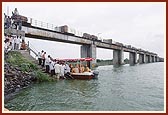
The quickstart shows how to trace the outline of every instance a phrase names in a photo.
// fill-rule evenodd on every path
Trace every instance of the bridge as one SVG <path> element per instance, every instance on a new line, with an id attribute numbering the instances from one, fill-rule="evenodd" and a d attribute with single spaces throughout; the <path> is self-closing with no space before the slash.
<path id="1" fill-rule="evenodd" d="M 131 47 L 125 47 L 125 45 L 121 45 L 123 46 L 113 43 L 107 43 L 100 41 L 96 40 L 92 40 L 77 36 L 69 34 L 63 33 L 56 31 L 53 29 L 45 28 L 41 23 L 41 26 L 33 25 L 31 20 L 31 24 L 29 25 L 26 24 L 22 26 L 22 30 L 18 30 L 9 28 L 4 30 L 5 34 L 9 33 L 15 35 L 20 35 L 26 37 L 34 38 L 37 39 L 54 41 L 68 43 L 77 44 L 81 45 L 81 58 L 89 57 L 97 59 L 96 58 L 96 50 L 97 46 L 99 48 L 112 49 L 113 51 L 113 64 L 116 65 L 120 65 L 124 64 L 124 52 L 129 52 L 129 61 L 130 65 L 138 64 L 137 63 L 137 54 L 139 54 L 139 62 L 140 64 L 145 63 L 158 62 L 164 59 L 162 58 L 161 58 L 155 53 L 139 49 Z M 95 60 L 90 63 L 92 66 L 96 64 L 96 60 Z"/>

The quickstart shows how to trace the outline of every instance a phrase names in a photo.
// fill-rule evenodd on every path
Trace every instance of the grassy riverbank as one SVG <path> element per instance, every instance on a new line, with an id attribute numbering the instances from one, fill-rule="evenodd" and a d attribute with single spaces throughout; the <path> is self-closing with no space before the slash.
<path id="1" fill-rule="evenodd" d="M 42 72 L 42 70 L 34 63 L 30 61 L 24 57 L 23 57 L 21 53 L 16 51 L 11 51 L 13 52 L 9 52 L 8 56 L 8 60 L 7 58 L 6 62 L 15 67 L 18 67 L 21 71 L 26 73 L 30 73 L 34 75 L 37 82 L 50 81 L 54 80 L 47 74 Z"/>

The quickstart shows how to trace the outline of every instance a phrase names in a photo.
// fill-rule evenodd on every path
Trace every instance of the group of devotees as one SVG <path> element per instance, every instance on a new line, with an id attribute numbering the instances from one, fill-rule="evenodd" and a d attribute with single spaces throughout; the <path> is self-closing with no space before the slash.
<path id="1" fill-rule="evenodd" d="M 78 73 L 89 72 L 91 71 L 87 65 L 83 66 L 82 64 L 76 64 L 74 67 L 73 64 L 67 64 L 69 63 L 65 61 L 55 60 L 50 56 L 51 55 L 46 56 L 46 52 L 43 51 L 43 50 L 40 52 L 38 52 L 38 64 L 42 66 L 42 68 L 45 68 L 45 72 L 51 74 L 51 76 L 53 76 L 58 79 L 64 79 L 68 78 L 73 79 L 71 75 L 70 76 L 71 71 L 73 73 Z"/>

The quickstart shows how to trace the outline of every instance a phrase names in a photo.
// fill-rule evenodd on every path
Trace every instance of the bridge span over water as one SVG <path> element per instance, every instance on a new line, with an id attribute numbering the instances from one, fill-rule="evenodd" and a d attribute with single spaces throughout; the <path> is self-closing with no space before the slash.
<path id="1" fill-rule="evenodd" d="M 113 64 L 116 65 L 120 65 L 124 64 L 124 52 L 129 52 L 129 61 L 130 65 L 133 65 L 137 63 L 137 54 L 139 54 L 139 63 L 145 63 L 158 62 L 160 61 L 160 57 L 155 53 L 143 50 L 140 50 L 136 48 L 130 48 L 118 45 L 119 44 L 115 44 L 105 43 L 101 41 L 96 40 L 92 40 L 77 36 L 63 33 L 41 27 L 34 26 L 30 25 L 24 25 L 23 27 L 22 25 L 22 30 L 10 29 L 12 28 L 5 29 L 5 33 L 10 33 L 16 35 L 20 35 L 26 37 L 34 38 L 37 39 L 55 41 L 68 43 L 77 44 L 81 45 L 81 58 L 90 57 L 97 59 L 96 58 L 96 48 L 99 47 L 99 48 L 112 49 L 113 51 Z M 94 65 L 96 64 L 96 60 L 93 60 L 90 65 Z"/>

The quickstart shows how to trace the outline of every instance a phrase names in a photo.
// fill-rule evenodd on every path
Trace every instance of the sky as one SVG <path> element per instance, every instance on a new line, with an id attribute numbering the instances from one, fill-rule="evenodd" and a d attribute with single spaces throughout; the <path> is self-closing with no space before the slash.
<path id="1" fill-rule="evenodd" d="M 156 53 L 161 57 L 164 57 L 165 49 L 164 50 L 166 35 L 165 36 L 166 28 L 166 11 L 165 7 L 166 3 L 162 2 L 152 3 L 153 2 L 145 3 L 139 3 L 137 2 L 133 3 L 127 2 L 129 3 L 119 2 L 121 3 L 112 2 L 80 3 L 60 3 L 56 2 L 52 3 L 33 3 L 5 2 L 3 5 L 3 12 L 10 15 L 14 8 L 18 9 L 20 15 L 23 15 L 40 21 L 47 22 L 53 24 L 57 26 L 68 25 L 69 27 L 74 28 L 79 31 L 92 34 L 105 39 L 112 39 L 115 41 L 123 43 L 129 45 Z M 34 39 L 26 38 L 26 41 L 30 41 L 32 45 L 37 51 L 41 51 L 42 48 L 49 54 L 55 57 L 66 58 L 80 58 L 80 45 L 69 44 L 57 42 L 45 41 L 38 40 Z M 112 59 L 113 51 L 105 49 L 97 48 L 97 58 L 102 59 Z M 128 53 L 124 53 L 124 58 L 128 57 Z"/>

